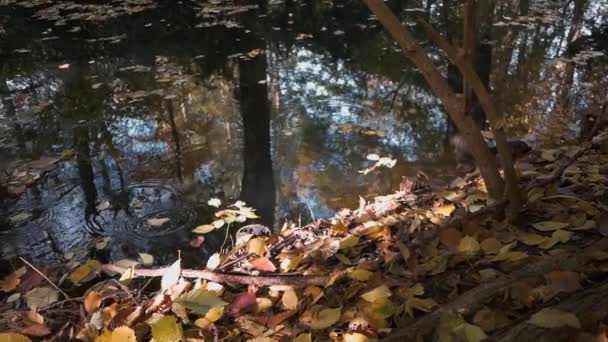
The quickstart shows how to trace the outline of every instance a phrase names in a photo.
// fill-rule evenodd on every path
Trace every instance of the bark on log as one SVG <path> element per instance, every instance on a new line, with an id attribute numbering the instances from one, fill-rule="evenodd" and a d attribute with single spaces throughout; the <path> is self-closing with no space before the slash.
<path id="1" fill-rule="evenodd" d="M 181 276 L 188 278 L 203 279 L 219 283 L 235 283 L 245 285 L 267 286 L 278 285 L 287 285 L 296 287 L 317 286 L 326 286 L 330 277 L 324 276 L 309 276 L 301 275 L 279 276 L 258 276 L 224 273 L 202 270 L 182 269 Z M 168 268 L 148 269 L 139 269 L 135 268 L 133 273 L 137 276 L 150 277 L 158 277 L 163 276 Z M 101 270 L 107 273 L 119 273 L 121 274 L 131 269 L 112 264 L 103 264 Z"/>
<path id="2" fill-rule="evenodd" d="M 469 146 L 487 186 L 490 196 L 497 200 L 502 199 L 504 192 L 504 183 L 499 173 L 496 161 L 493 157 L 483 137 L 470 116 L 464 115 L 462 108 L 462 99 L 455 95 L 447 82 L 437 69 L 422 47 L 417 42 L 410 31 L 406 29 L 382 0 L 362 0 L 378 18 L 381 23 L 399 45 L 407 58 L 413 62 L 428 83 L 434 93 L 441 101 L 463 137 Z"/>
<path id="3" fill-rule="evenodd" d="M 575 314 L 580 320 L 582 325 L 593 328 L 598 324 L 597 320 L 603 320 L 608 314 L 608 282 L 605 282 L 598 286 L 577 292 L 569 297 L 557 306 L 551 307 Z M 520 341 L 555 342 L 567 342 L 576 340 L 577 332 L 567 328 L 545 329 L 529 324 L 526 319 L 489 339 L 489 341 L 501 342 Z M 567 333 L 574 332 L 574 336 Z"/>
<path id="4" fill-rule="evenodd" d="M 563 265 L 567 261 L 575 263 L 574 268 L 581 268 L 588 263 L 590 259 L 585 252 L 594 249 L 604 250 L 608 249 L 608 239 L 602 239 L 581 251 L 580 248 L 574 248 L 566 252 L 556 255 L 548 256 L 521 269 L 510 274 L 501 277 L 494 281 L 479 286 L 464 293 L 454 300 L 444 305 L 437 310 L 424 316 L 412 323 L 396 330 L 383 341 L 388 342 L 414 341 L 420 336 L 427 336 L 435 330 L 435 329 L 443 312 L 456 312 L 464 316 L 469 315 L 479 310 L 482 306 L 516 281 L 532 277 L 541 276 L 549 272 L 560 269 L 560 265 Z"/>

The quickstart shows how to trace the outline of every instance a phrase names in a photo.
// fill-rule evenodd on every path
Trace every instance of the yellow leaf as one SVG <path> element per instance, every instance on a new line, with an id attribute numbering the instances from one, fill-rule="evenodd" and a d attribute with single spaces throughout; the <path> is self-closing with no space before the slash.
<path id="1" fill-rule="evenodd" d="M 84 301 L 84 307 L 86 312 L 90 314 L 97 310 L 101 304 L 102 298 L 101 294 L 98 291 L 92 290 L 87 295 Z"/>
<path id="2" fill-rule="evenodd" d="M 352 265 L 352 261 L 347 257 L 343 254 L 339 253 L 338 252 L 335 256 L 340 262 L 346 265 Z"/>
<path id="3" fill-rule="evenodd" d="M 372 277 L 373 273 L 367 270 L 361 269 L 353 269 L 355 270 L 350 270 L 348 273 L 348 277 L 352 279 L 357 280 L 362 282 L 366 282 L 367 281 Z"/>
<path id="4" fill-rule="evenodd" d="M 175 263 L 165 270 L 161 280 L 161 288 L 163 291 L 168 289 L 176 285 L 178 281 L 181 274 L 181 261 L 179 258 Z"/>
<path id="5" fill-rule="evenodd" d="M 347 249 L 356 246 L 359 241 L 359 237 L 358 237 L 354 235 L 351 235 L 341 240 L 340 241 L 339 249 Z"/>
<path id="6" fill-rule="evenodd" d="M 472 237 L 468 236 L 466 236 L 461 239 L 459 244 L 458 247 L 458 251 L 460 254 L 468 256 L 477 254 L 478 253 L 480 249 L 480 245 L 478 241 Z"/>
<path id="7" fill-rule="evenodd" d="M 164 316 L 154 322 L 149 324 L 152 332 L 152 336 L 156 342 L 178 342 L 182 340 L 183 336 L 183 331 L 181 323 L 178 322 L 176 316 Z"/>
<path id="8" fill-rule="evenodd" d="M 200 225 L 193 229 L 192 231 L 193 233 L 202 234 L 206 234 L 216 229 L 215 226 L 207 224 L 203 225 Z"/>
<path id="9" fill-rule="evenodd" d="M 441 196 L 447 200 L 451 202 L 456 202 L 462 200 L 466 195 L 465 191 L 459 190 L 457 191 L 446 191 L 441 193 Z"/>
<path id="10" fill-rule="evenodd" d="M 272 308 L 273 304 L 272 300 L 268 298 L 263 297 L 259 297 L 255 299 L 257 304 L 256 311 L 259 312 L 263 312 L 271 308 Z"/>
<path id="11" fill-rule="evenodd" d="M 16 333 L 0 333 L 0 341 L 3 342 L 31 342 L 31 340 L 27 337 L 23 335 Z"/>
<path id="12" fill-rule="evenodd" d="M 384 298 L 389 297 L 392 295 L 390 290 L 387 285 L 382 285 L 380 286 L 375 288 L 361 295 L 361 298 L 371 303 L 375 301 L 380 298 Z"/>
<path id="13" fill-rule="evenodd" d="M 556 328 L 561 327 L 568 326 L 579 329 L 581 328 L 581 324 L 578 318 L 573 314 L 568 312 L 553 308 L 545 308 L 534 314 L 527 322 L 531 324 L 539 327 L 546 328 Z"/>
<path id="14" fill-rule="evenodd" d="M 343 335 L 343 342 L 368 342 L 369 340 L 369 338 L 365 335 L 364 335 L 360 333 L 355 332 L 351 333 L 347 333 Z"/>
<path id="15" fill-rule="evenodd" d="M 483 240 L 480 245 L 481 249 L 483 250 L 485 254 L 497 254 L 502 246 L 502 245 L 497 239 L 493 238 L 488 238 L 484 240 Z"/>
<path id="16" fill-rule="evenodd" d="M 527 245 L 533 246 L 542 244 L 549 239 L 548 237 L 537 234 L 532 233 L 528 233 L 519 238 L 519 240 L 523 243 Z"/>
<path id="17" fill-rule="evenodd" d="M 298 255 L 294 257 L 285 259 L 281 261 L 280 266 L 281 271 L 284 272 L 289 272 L 295 270 L 303 259 L 303 257 Z"/>
<path id="18" fill-rule="evenodd" d="M 304 291 L 304 296 L 308 296 L 314 298 L 318 296 L 322 293 L 322 289 L 320 287 L 314 286 L 308 286 Z"/>
<path id="19" fill-rule="evenodd" d="M 124 326 L 119 327 L 112 331 L 105 331 L 102 335 L 95 337 L 95 342 L 123 342 L 121 341 L 130 342 L 136 342 L 137 340 L 134 332 L 131 328 Z"/>
<path id="20" fill-rule="evenodd" d="M 282 297 L 282 303 L 284 307 L 288 310 L 293 310 L 297 309 L 298 305 L 298 298 L 293 288 L 291 288 L 284 292 L 284 293 Z"/>
<path id="21" fill-rule="evenodd" d="M 218 306 L 222 307 L 228 304 L 220 298 L 213 292 L 207 290 L 201 287 L 199 287 L 181 295 L 176 301 L 191 311 L 200 315 L 206 315 L 210 309 Z"/>
<path id="22" fill-rule="evenodd" d="M 341 315 L 341 308 L 328 308 L 319 311 L 317 315 L 315 316 L 311 322 L 311 328 L 317 330 L 324 329 L 329 327 L 336 323 L 339 319 Z"/>
<path id="23" fill-rule="evenodd" d="M 198 318 L 194 323 L 195 326 L 201 329 L 205 329 L 210 326 L 212 322 L 207 319 L 208 318 L 202 317 L 204 318 Z"/>
<path id="24" fill-rule="evenodd" d="M 154 257 L 152 255 L 145 253 L 139 253 L 139 258 L 142 264 L 145 265 L 152 265 L 154 261 Z"/>
<path id="25" fill-rule="evenodd" d="M 247 249 L 249 253 L 255 254 L 259 256 L 264 256 L 266 252 L 266 246 L 265 239 L 261 237 L 257 237 L 252 239 L 247 242 Z"/>
<path id="26" fill-rule="evenodd" d="M 97 260 L 88 260 L 85 264 L 81 265 L 72 272 L 69 277 L 73 284 L 77 285 L 82 282 L 86 282 L 94 278 L 101 265 Z"/>
<path id="27" fill-rule="evenodd" d="M 292 341 L 294 342 L 312 342 L 311 333 L 301 333 Z"/>
<path id="28" fill-rule="evenodd" d="M 441 206 L 440 206 L 433 209 L 436 214 L 441 215 L 445 217 L 449 217 L 454 212 L 456 208 L 454 204 L 449 204 Z"/>
<path id="29" fill-rule="evenodd" d="M 454 333 L 461 338 L 463 342 L 478 342 L 482 341 L 488 337 L 481 328 L 475 325 L 467 323 L 464 323 L 454 328 Z"/>
<path id="30" fill-rule="evenodd" d="M 205 318 L 209 320 L 211 322 L 215 322 L 223 317 L 224 313 L 224 306 L 217 306 L 213 307 L 206 313 Z"/>
<path id="31" fill-rule="evenodd" d="M 542 231 L 553 231 L 563 229 L 569 226 L 569 223 L 553 221 L 542 221 L 544 222 L 539 222 L 532 225 L 535 229 Z"/>

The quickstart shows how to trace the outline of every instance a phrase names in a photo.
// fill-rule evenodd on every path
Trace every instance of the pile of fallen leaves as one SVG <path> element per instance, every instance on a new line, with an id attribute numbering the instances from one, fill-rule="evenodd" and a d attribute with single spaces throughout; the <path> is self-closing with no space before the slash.
<path id="1" fill-rule="evenodd" d="M 361 199 L 358 210 L 343 210 L 329 220 L 319 220 L 302 227 L 287 222 L 277 234 L 260 225 L 249 225 L 238 231 L 232 247 L 212 256 L 203 270 L 182 269 L 180 259 L 165 269 L 142 268 L 151 260 L 124 260 L 108 266 L 90 259 L 62 277 L 27 265 L 7 276 L 0 284 L 3 293 L 0 318 L 0 341 L 26 341 L 30 338 L 117 341 L 143 340 L 166 341 L 373 341 L 387 336 L 395 340 L 481 341 L 490 336 L 499 341 L 550 335 L 555 340 L 605 341 L 608 321 L 607 277 L 608 261 L 608 153 L 604 139 L 589 148 L 572 146 L 531 152 L 516 165 L 529 199 L 520 221 L 512 224 L 500 216 L 501 204 L 490 201 L 481 178 L 475 173 L 454 180 L 447 190 L 433 191 L 420 179 L 404 179 L 400 191 L 368 201 Z M 218 208 L 216 221 L 196 227 L 194 232 L 202 235 L 234 223 L 257 217 L 242 201 L 222 208 L 221 201 L 213 199 L 208 203 Z M 565 162 L 569 163 L 554 181 L 549 177 Z M 112 276 L 100 278 L 102 273 Z"/>

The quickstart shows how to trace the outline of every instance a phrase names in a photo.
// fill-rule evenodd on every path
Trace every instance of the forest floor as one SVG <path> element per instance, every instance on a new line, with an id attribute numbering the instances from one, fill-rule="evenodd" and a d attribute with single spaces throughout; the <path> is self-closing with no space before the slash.
<path id="1" fill-rule="evenodd" d="M 376 341 L 484 341 L 608 341 L 608 133 L 601 134 L 585 144 L 546 150 L 534 150 L 516 163 L 517 170 L 528 200 L 519 220 L 510 224 L 501 215 L 503 204 L 489 200 L 482 180 L 476 172 L 454 180 L 448 189 L 437 189 L 430 180 L 405 178 L 398 192 L 366 202 L 363 198 L 358 209 L 340 211 L 335 217 L 301 226 L 287 222 L 279 232 L 272 234 L 264 227 L 252 224 L 237 234 L 234 246 L 215 255 L 199 270 L 181 269 L 180 260 L 163 269 L 145 268 L 127 259 L 112 265 L 90 260 L 63 274 L 55 274 L 27 264 L 0 282 L 0 332 L 0 341 L 54 340 L 77 339 L 84 341 L 194 341 Z M 217 211 L 217 221 L 194 228 L 202 235 L 233 222 L 255 217 L 255 212 L 240 202 Z"/>

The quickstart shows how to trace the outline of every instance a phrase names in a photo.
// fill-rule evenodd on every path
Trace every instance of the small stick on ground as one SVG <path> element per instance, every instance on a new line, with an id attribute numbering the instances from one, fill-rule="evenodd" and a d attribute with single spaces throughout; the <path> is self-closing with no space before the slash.
<path id="1" fill-rule="evenodd" d="M 20 260 L 30 267 L 44 279 L 52 286 L 62 294 L 66 299 L 70 299 L 70 296 L 68 295 L 62 290 L 44 274 L 34 266 L 23 258 L 19 257 Z"/>

